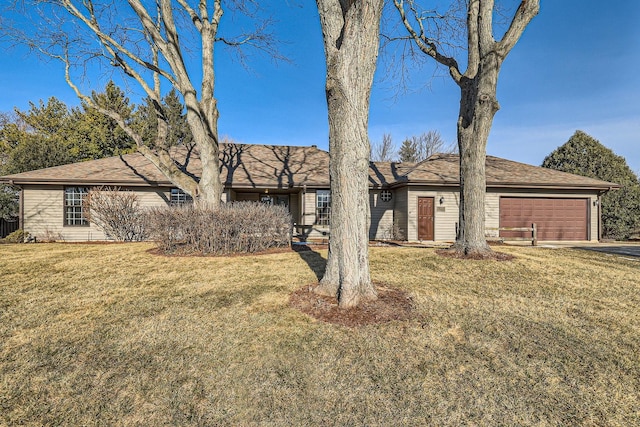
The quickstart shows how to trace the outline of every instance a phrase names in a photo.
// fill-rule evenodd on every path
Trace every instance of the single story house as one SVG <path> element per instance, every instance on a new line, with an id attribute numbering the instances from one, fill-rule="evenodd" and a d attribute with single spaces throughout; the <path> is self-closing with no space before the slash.
<path id="1" fill-rule="evenodd" d="M 81 198 L 94 186 L 114 186 L 135 192 L 142 207 L 184 203 L 188 198 L 182 191 L 176 188 L 142 154 L 134 153 L 108 158 L 65 165 L 0 177 L 0 182 L 11 184 L 21 188 L 20 207 L 20 226 L 33 235 L 70 241 L 106 240 L 106 236 L 100 229 L 86 220 Z M 492 230 L 499 227 L 522 227 L 537 223 L 539 241 L 597 241 L 600 237 L 600 196 L 619 185 L 511 161 L 487 155 L 486 166 L 487 189 L 486 198 L 486 225 L 489 237 L 509 232 Z M 295 224 L 295 230 L 303 239 L 326 236 L 329 231 L 330 196 L 328 167 L 329 153 L 315 147 L 226 144 L 221 147 L 221 179 L 225 187 L 224 201 L 247 200 L 288 206 Z M 459 156 L 438 154 L 418 163 L 372 162 L 370 168 L 371 239 L 399 238 L 411 241 L 455 241 L 459 202 Z M 202 166 L 196 152 L 183 147 L 175 151 L 176 164 L 198 177 Z"/>

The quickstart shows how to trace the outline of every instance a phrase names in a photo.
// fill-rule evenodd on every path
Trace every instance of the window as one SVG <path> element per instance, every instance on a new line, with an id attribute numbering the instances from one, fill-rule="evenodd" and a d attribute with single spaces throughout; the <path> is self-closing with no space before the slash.
<path id="1" fill-rule="evenodd" d="M 329 225 L 330 207 L 330 190 L 316 190 L 316 224 L 321 225 Z"/>
<path id="2" fill-rule="evenodd" d="M 179 188 L 172 188 L 170 196 L 170 205 L 181 205 L 192 202 L 192 197 Z"/>
<path id="3" fill-rule="evenodd" d="M 65 187 L 64 204 L 64 212 L 65 218 L 63 223 L 67 226 L 88 226 L 89 224 L 85 216 L 84 208 L 83 204 L 89 190 L 87 187 Z"/>
<path id="4" fill-rule="evenodd" d="M 391 191 L 387 190 L 382 190 L 380 194 L 380 198 L 383 202 L 387 202 L 391 201 L 392 197 L 392 195 Z"/>
<path id="5" fill-rule="evenodd" d="M 260 196 L 260 202 L 270 205 L 280 205 L 284 206 L 288 208 L 289 206 L 289 195 L 274 195 L 264 194 Z"/>

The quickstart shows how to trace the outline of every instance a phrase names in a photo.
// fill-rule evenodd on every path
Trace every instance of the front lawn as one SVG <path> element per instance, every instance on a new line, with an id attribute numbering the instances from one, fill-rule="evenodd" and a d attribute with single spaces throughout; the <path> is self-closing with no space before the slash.
<path id="1" fill-rule="evenodd" d="M 317 280 L 327 252 L 303 252 L 227 258 L 163 257 L 146 252 L 152 245 L 144 244 L 46 244 L 0 245 L 0 425 L 158 425 L 382 426 L 451 425 L 621 426 L 640 425 L 640 262 L 587 251 L 502 247 L 498 250 L 517 256 L 513 261 L 465 261 L 440 257 L 431 249 L 371 248 L 373 280 L 410 293 L 415 307 L 413 319 L 352 328 L 319 322 L 288 306 L 290 293 Z"/>

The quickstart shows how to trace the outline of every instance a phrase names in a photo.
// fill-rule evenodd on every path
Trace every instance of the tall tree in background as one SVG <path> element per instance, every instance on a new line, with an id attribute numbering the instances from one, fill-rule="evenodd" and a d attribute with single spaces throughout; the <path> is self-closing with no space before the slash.
<path id="1" fill-rule="evenodd" d="M 2 174 L 10 174 L 70 163 L 75 161 L 69 150 L 69 141 L 72 134 L 72 125 L 71 116 L 67 107 L 64 103 L 52 96 L 46 103 L 40 101 L 37 105 L 32 102 L 28 111 L 15 110 L 15 119 L 4 124 L 0 129 L 0 141 L 7 151 L 5 163 L 2 168 Z"/>
<path id="2" fill-rule="evenodd" d="M 466 70 L 462 71 L 455 57 L 446 53 L 446 46 L 452 43 L 448 35 L 437 32 L 446 25 L 437 25 L 447 14 L 441 14 L 434 10 L 426 10 L 413 0 L 394 0 L 394 4 L 399 13 L 409 39 L 422 53 L 447 69 L 451 77 L 460 89 L 461 96 L 457 127 L 457 135 L 460 158 L 460 198 L 458 231 L 453 249 L 463 255 L 486 255 L 491 253 L 485 237 L 486 147 L 494 116 L 499 109 L 496 93 L 499 73 L 504 60 L 520 38 L 526 27 L 539 11 L 539 0 L 522 0 L 514 14 L 506 31 L 500 40 L 493 38 L 497 30 L 493 25 L 494 9 L 494 0 L 468 0 L 464 2 L 454 0 L 455 6 L 462 6 L 467 20 L 463 27 L 466 33 Z"/>
<path id="3" fill-rule="evenodd" d="M 371 161 L 388 162 L 395 161 L 396 153 L 396 148 L 394 143 L 390 134 L 384 133 L 381 141 L 373 142 L 371 148 Z"/>
<path id="4" fill-rule="evenodd" d="M 183 112 L 184 108 L 176 91 L 173 88 L 162 100 L 164 109 L 166 113 L 167 123 L 168 127 L 167 132 L 167 136 L 164 142 L 167 149 L 171 147 L 181 145 L 190 146 L 193 139 L 186 118 L 186 114 Z M 137 131 L 142 134 L 145 144 L 152 146 L 157 137 L 157 132 L 154 103 L 150 98 L 146 98 L 145 103 L 139 106 L 135 114 L 134 120 Z"/>
<path id="5" fill-rule="evenodd" d="M 418 136 L 413 136 L 404 140 L 399 150 L 398 155 L 400 162 L 420 162 L 437 153 L 447 154 L 451 154 L 457 151 L 455 146 L 448 146 L 444 141 L 438 131 L 431 130 Z"/>
<path id="6" fill-rule="evenodd" d="M 124 93 L 113 81 L 109 81 L 106 86 L 104 92 L 92 91 L 90 103 L 83 101 L 81 107 L 72 111 L 74 125 L 73 129 L 74 133 L 72 140 L 71 153 L 77 160 L 95 159 L 129 153 L 135 151 L 135 142 L 114 119 L 101 113 L 91 105 L 97 105 L 101 108 L 116 112 L 127 125 L 131 125 L 134 107 Z"/>
<path id="7" fill-rule="evenodd" d="M 564 144 L 548 155 L 543 161 L 542 166 L 548 168 L 602 180 L 618 184 L 622 186 L 619 190 L 608 192 L 601 199 L 603 235 L 608 238 L 627 239 L 635 232 L 640 232 L 640 183 L 637 176 L 629 167 L 623 157 L 619 156 L 592 137 L 581 131 L 576 131 L 574 135 Z"/>
<path id="8" fill-rule="evenodd" d="M 15 5 L 2 16 L 8 20 L 14 12 L 22 23 L 26 14 L 33 19 L 33 25 L 14 28 L 10 34 L 15 41 L 23 43 L 49 57 L 60 60 L 64 64 L 66 81 L 80 99 L 90 107 L 115 120 L 136 144 L 138 150 L 175 184 L 197 200 L 214 206 L 219 204 L 222 193 L 222 186 L 219 175 L 218 105 L 214 93 L 215 84 L 214 45 L 219 42 L 234 48 L 249 46 L 274 54 L 272 36 L 265 31 L 266 21 L 259 22 L 253 32 L 243 33 L 239 26 L 226 26 L 228 30 L 238 30 L 237 34 L 224 37 L 218 33 L 224 9 L 231 10 L 256 18 L 259 4 L 251 0 L 243 1 L 201 0 L 190 4 L 190 0 L 159 0 L 152 2 L 129 0 L 115 8 L 114 2 L 104 0 L 25 0 L 23 6 Z M 93 59 L 122 71 L 123 78 L 138 86 L 152 102 L 156 118 L 156 139 L 151 146 L 146 144 L 142 135 L 135 130 L 119 112 L 101 105 L 83 91 L 77 83 L 78 76 Z M 199 180 L 181 171 L 170 157 L 166 142 L 169 132 L 168 116 L 162 102 L 161 82 L 167 83 L 181 94 L 186 107 L 188 123 L 202 163 L 202 174 Z M 200 68 L 193 74 L 184 59 L 189 50 L 199 52 Z"/>
<path id="9" fill-rule="evenodd" d="M 10 219 L 17 216 L 19 207 L 18 203 L 17 192 L 12 186 L 0 184 L 0 219 Z M 9 113 L 0 113 L 0 175 L 4 175 L 5 168 L 9 160 L 9 154 L 12 148 L 9 143 L 8 136 L 4 130 L 16 120 Z"/>
<path id="10" fill-rule="evenodd" d="M 316 290 L 320 293 L 337 296 L 341 308 L 353 307 L 366 300 L 375 299 L 377 295 L 370 278 L 368 248 L 370 217 L 368 180 L 369 174 L 370 144 L 368 134 L 368 124 L 371 88 L 379 49 L 379 31 L 384 0 L 317 0 L 323 36 L 326 65 L 326 94 L 328 109 L 331 194 L 331 210 L 330 214 L 331 234 L 326 272 Z"/>

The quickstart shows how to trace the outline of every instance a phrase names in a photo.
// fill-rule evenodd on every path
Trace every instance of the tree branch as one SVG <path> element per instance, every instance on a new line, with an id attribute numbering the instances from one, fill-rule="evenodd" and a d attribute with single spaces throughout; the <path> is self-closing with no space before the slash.
<path id="1" fill-rule="evenodd" d="M 451 76 L 456 83 L 460 83 L 462 76 L 457 62 L 454 58 L 443 55 L 440 53 L 435 42 L 427 37 L 422 23 L 422 19 L 413 5 L 413 1 L 409 0 L 410 7 L 420 28 L 420 34 L 417 33 L 407 18 L 404 6 L 404 0 L 394 0 L 394 4 L 400 15 L 402 22 L 413 40 L 421 51 L 431 57 L 439 63 L 447 67 Z"/>
<path id="2" fill-rule="evenodd" d="M 509 28 L 499 43 L 497 48 L 500 54 L 504 58 L 508 54 L 515 45 L 532 19 L 539 13 L 540 5 L 539 0 L 523 0 L 519 6 L 516 12 Z"/>

